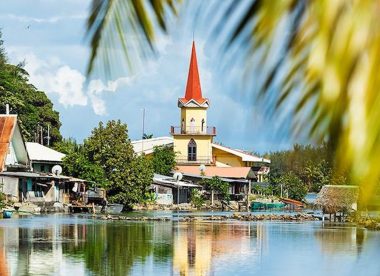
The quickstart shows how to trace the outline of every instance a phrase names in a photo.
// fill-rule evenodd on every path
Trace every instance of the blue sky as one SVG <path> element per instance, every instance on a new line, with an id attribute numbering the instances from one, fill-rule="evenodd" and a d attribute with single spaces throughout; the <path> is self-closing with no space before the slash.
<path id="1" fill-rule="evenodd" d="M 290 147 L 293 141 L 287 131 L 288 127 L 280 127 L 284 131 L 278 132 L 280 122 L 285 121 L 265 116 L 265 105 L 257 103 L 248 89 L 241 84 L 242 68 L 237 66 L 229 68 L 224 62 L 223 56 L 216 50 L 219 42 L 209 38 L 210 25 L 205 22 L 194 24 L 195 8 L 190 4 L 181 11 L 180 20 L 172 19 L 168 36 L 161 34 L 157 37 L 157 55 L 138 63 L 132 72 L 124 72 L 111 79 L 86 79 L 85 73 L 89 52 L 88 44 L 85 38 L 85 23 L 91 1 L 64 0 L 60 1 L 40 0 L 2 0 L 0 4 L 0 26 L 10 62 L 15 63 L 25 60 L 31 83 L 39 89 L 45 91 L 54 104 L 54 108 L 60 112 L 62 124 L 61 132 L 66 137 L 73 137 L 80 141 L 89 135 L 98 122 L 113 119 L 119 119 L 128 124 L 130 139 L 139 139 L 141 135 L 142 108 L 146 109 L 146 133 L 152 133 L 156 136 L 168 136 L 170 125 L 179 125 L 179 111 L 176 100 L 184 95 L 194 29 L 202 90 L 204 95 L 212 101 L 208 113 L 208 123 L 217 127 L 217 141 L 229 146 L 257 152 L 264 152 Z M 216 4 L 218 0 L 209 1 L 209 8 Z"/>

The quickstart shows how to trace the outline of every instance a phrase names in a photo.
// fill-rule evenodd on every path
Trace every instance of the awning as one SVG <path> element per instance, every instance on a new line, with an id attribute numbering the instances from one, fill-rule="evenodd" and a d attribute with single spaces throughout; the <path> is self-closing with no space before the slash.
<path id="1" fill-rule="evenodd" d="M 49 187 L 48 186 L 47 184 L 39 183 L 34 183 L 37 185 L 45 187 Z"/>

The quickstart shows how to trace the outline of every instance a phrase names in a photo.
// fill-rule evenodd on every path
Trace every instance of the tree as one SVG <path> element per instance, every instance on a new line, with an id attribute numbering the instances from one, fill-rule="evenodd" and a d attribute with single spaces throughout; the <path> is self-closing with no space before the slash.
<path id="1" fill-rule="evenodd" d="M 58 151 L 67 155 L 68 154 L 75 152 L 80 150 L 81 146 L 81 145 L 78 144 L 74 138 L 63 138 L 62 140 L 54 144 L 53 148 Z"/>
<path id="2" fill-rule="evenodd" d="M 53 145 L 62 139 L 60 132 L 61 123 L 59 117 L 59 113 L 53 109 L 53 105 L 44 92 L 40 91 L 29 82 L 29 74 L 24 68 L 24 63 L 14 65 L 7 63 L 6 54 L 4 48 L 2 47 L 1 32 L 0 33 L 0 113 L 5 114 L 5 104 L 9 104 L 10 109 L 10 113 L 18 115 L 21 130 L 24 138 L 28 141 L 40 140 L 41 136 L 41 127 L 43 131 L 42 135 L 45 146 L 47 142 L 46 138 L 48 126 L 50 130 L 50 145 Z"/>
<path id="3" fill-rule="evenodd" d="M 143 138 L 144 140 L 153 138 L 153 134 L 148 134 L 144 133 L 143 136 Z"/>
<path id="4" fill-rule="evenodd" d="M 154 170 L 155 173 L 163 175 L 168 175 L 172 172 L 176 165 L 175 157 L 175 153 L 172 148 L 170 148 L 166 146 L 156 146 L 154 148 L 152 161 Z"/>
<path id="5" fill-rule="evenodd" d="M 67 154 L 63 160 L 63 174 L 68 175 L 86 180 L 90 182 L 92 186 L 96 186 L 107 187 L 108 182 L 102 167 L 98 164 L 96 164 L 90 161 L 87 156 L 84 149 L 81 148 L 76 151 L 70 152 Z"/>
<path id="6" fill-rule="evenodd" d="M 134 203 L 136 203 L 144 201 L 144 197 L 150 186 L 152 184 L 153 172 L 152 162 L 147 158 L 143 155 L 137 157 L 132 160 L 128 167 L 120 171 L 114 172 L 113 177 L 111 180 L 111 184 L 108 189 L 109 198 L 111 201 L 121 203 L 129 207 Z"/>
<path id="7" fill-rule="evenodd" d="M 220 5 L 204 18 L 216 28 L 211 33 L 218 38 L 227 38 L 225 50 L 239 47 L 239 51 L 232 51 L 232 65 L 242 68 L 241 61 L 246 69 L 244 76 L 251 75 L 260 68 L 263 73 L 259 88 L 256 84 L 253 91 L 258 99 L 273 103 L 274 113 L 290 112 L 285 106 L 293 107 L 293 132 L 309 137 L 310 140 L 319 142 L 327 141 L 330 150 L 334 155 L 337 170 L 348 170 L 354 183 L 362 185 L 363 199 L 368 201 L 379 182 L 380 168 L 377 164 L 380 160 L 380 123 L 377 110 L 380 110 L 380 96 L 378 89 L 380 78 L 378 71 L 380 43 L 378 17 L 380 1 L 363 1 L 295 0 L 273 1 L 252 0 L 248 1 L 232 1 L 224 5 Z M 169 11 L 175 13 L 180 1 L 169 0 L 163 1 L 127 1 L 93 0 L 87 30 L 91 37 L 91 52 L 88 72 L 91 72 L 96 57 L 103 56 L 104 64 L 111 68 L 112 55 L 111 51 L 117 42 L 124 51 L 128 64 L 133 64 L 130 59 L 129 49 L 138 48 L 142 57 L 147 55 L 145 49 L 154 49 L 154 32 L 166 31 Z M 135 33 L 141 47 L 128 47 L 131 40 L 125 39 L 125 33 Z M 231 22 L 232 26 L 225 26 L 225 22 Z M 241 12 L 243 4 L 245 12 Z M 198 14 L 197 19 L 202 17 Z"/>
<path id="8" fill-rule="evenodd" d="M 214 192 L 217 192 L 221 194 L 223 199 L 225 200 L 229 200 L 229 185 L 227 182 L 223 181 L 217 176 L 213 176 L 211 179 L 205 178 L 199 183 L 211 191 L 211 205 L 214 205 Z"/>
<path id="9" fill-rule="evenodd" d="M 306 185 L 302 182 L 300 178 L 292 172 L 290 172 L 280 177 L 279 181 L 283 186 L 284 189 L 287 193 L 289 198 L 297 200 L 302 201 L 306 195 L 308 190 Z"/>
<path id="10" fill-rule="evenodd" d="M 152 183 L 153 173 L 153 167 L 151 162 L 144 155 L 136 157 L 128 136 L 127 124 L 122 124 L 120 120 L 116 121 L 112 120 L 107 122 L 105 126 L 101 121 L 98 127 L 94 128 L 90 137 L 84 141 L 84 145 L 87 156 L 90 162 L 102 167 L 106 180 L 107 185 L 106 187 L 108 196 L 110 201 L 121 203 L 129 207 L 134 203 L 141 201 L 150 184 Z"/>

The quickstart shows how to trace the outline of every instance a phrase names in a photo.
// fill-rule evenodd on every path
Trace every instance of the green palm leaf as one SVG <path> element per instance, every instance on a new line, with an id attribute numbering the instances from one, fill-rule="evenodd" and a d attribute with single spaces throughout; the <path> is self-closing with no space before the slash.
<path id="1" fill-rule="evenodd" d="M 170 12 L 176 14 L 176 0 L 93 0 L 91 6 L 90 15 L 87 21 L 87 35 L 89 36 L 91 51 L 87 71 L 88 75 L 92 73 L 97 60 L 100 59 L 99 68 L 103 69 L 103 74 L 107 75 L 112 74 L 112 69 L 116 67 L 115 64 L 120 61 L 120 55 L 118 49 L 121 45 L 123 57 L 121 64 L 127 63 L 130 69 L 132 67 L 131 52 L 140 56 L 145 56 L 150 52 L 154 51 L 155 33 L 160 30 L 166 32 L 167 28 L 166 19 L 166 15 Z M 159 28 L 155 27 L 157 24 Z"/>

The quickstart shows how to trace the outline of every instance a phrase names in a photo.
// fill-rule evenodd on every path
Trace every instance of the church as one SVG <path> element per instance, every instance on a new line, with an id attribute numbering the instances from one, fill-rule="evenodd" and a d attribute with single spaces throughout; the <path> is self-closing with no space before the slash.
<path id="1" fill-rule="evenodd" d="M 202 92 L 197 60 L 195 43 L 193 41 L 192 46 L 189 70 L 184 97 L 178 98 L 178 106 L 180 113 L 178 124 L 170 127 L 170 133 L 171 137 L 160 137 L 149 139 L 135 141 L 131 142 L 137 154 L 145 153 L 147 155 L 152 154 L 155 146 L 164 146 L 172 147 L 176 155 L 176 171 L 180 172 L 186 177 L 194 181 L 215 176 L 219 176 L 224 180 L 232 184 L 230 190 L 232 194 L 242 193 L 244 188 L 248 182 L 263 182 L 265 177 L 269 172 L 269 166 L 270 160 L 256 156 L 250 153 L 237 149 L 233 149 L 214 142 L 217 132 L 217 127 L 212 125 L 207 118 L 208 109 L 211 108 L 209 99 L 205 97 Z"/>

